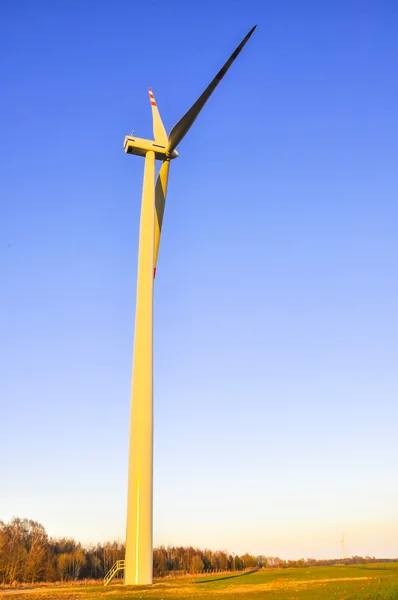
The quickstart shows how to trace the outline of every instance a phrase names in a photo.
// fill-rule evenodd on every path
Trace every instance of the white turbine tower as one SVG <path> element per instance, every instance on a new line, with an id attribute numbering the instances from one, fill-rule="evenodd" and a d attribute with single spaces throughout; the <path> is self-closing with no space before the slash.
<path id="1" fill-rule="evenodd" d="M 342 539 L 340 541 L 342 548 L 342 556 L 345 561 L 346 557 L 345 551 L 344 536 L 344 532 L 342 535 Z"/>
<path id="2" fill-rule="evenodd" d="M 254 26 L 239 45 L 222 68 L 197 100 L 173 128 L 168 137 L 158 111 L 153 92 L 149 90 L 150 100 L 152 107 L 154 140 L 141 139 L 134 136 L 126 136 L 124 143 L 125 152 L 145 157 L 145 162 L 139 240 L 136 308 L 134 342 L 128 484 L 127 521 L 124 581 L 126 585 L 137 584 L 151 584 L 153 560 L 152 531 L 153 435 L 153 282 L 155 274 L 166 197 L 170 160 L 178 156 L 176 148 L 190 128 L 206 102 L 247 42 L 254 31 Z M 155 184 L 155 159 L 163 161 Z"/>

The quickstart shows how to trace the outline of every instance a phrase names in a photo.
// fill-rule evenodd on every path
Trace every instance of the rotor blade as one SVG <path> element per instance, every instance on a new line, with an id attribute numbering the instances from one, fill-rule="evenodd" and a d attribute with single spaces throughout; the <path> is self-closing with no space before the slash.
<path id="1" fill-rule="evenodd" d="M 155 188 L 155 231 L 154 254 L 154 279 L 155 277 L 160 240 L 163 218 L 166 198 L 170 160 L 165 160 L 162 164 L 160 169 Z"/>
<path id="2" fill-rule="evenodd" d="M 165 147 L 167 146 L 168 141 L 167 134 L 159 113 L 154 95 L 151 89 L 148 89 L 149 93 L 150 101 L 152 107 L 153 125 L 154 140 Z"/>
<path id="3" fill-rule="evenodd" d="M 197 117 L 206 102 L 239 54 L 255 30 L 256 26 L 254 26 L 245 37 L 236 49 L 199 98 L 184 115 L 173 128 L 170 133 L 168 143 L 168 152 L 171 153 L 181 141 L 188 131 Z"/>

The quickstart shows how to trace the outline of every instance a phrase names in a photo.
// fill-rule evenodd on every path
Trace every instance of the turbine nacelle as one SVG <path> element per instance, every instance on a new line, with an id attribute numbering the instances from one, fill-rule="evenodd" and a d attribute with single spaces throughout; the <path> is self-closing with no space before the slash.
<path id="1" fill-rule="evenodd" d="M 173 159 L 178 157 L 178 152 L 174 149 L 170 154 L 166 146 L 152 140 L 148 140 L 132 136 L 126 136 L 124 142 L 124 149 L 126 153 L 133 154 L 144 157 L 148 151 L 154 151 L 156 159 L 164 161 L 164 160 Z"/>

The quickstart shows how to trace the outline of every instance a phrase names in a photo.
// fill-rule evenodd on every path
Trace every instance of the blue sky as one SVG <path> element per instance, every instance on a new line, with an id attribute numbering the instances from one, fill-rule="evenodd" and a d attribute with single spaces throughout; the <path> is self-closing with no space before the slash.
<path id="1" fill-rule="evenodd" d="M 398 448 L 397 307 L 398 127 L 397 40 L 398 8 L 394 1 L 217 0 L 192 3 L 180 1 L 54 3 L 6 0 L 0 6 L 0 43 L 5 91 L 1 97 L 0 193 L 1 347 L 0 401 L 2 414 L 0 519 L 25 516 L 42 522 L 51 535 L 75 537 L 85 543 L 125 537 L 127 462 L 137 249 L 143 160 L 123 153 L 123 139 L 133 128 L 139 137 L 152 137 L 152 124 L 147 88 L 152 87 L 168 132 L 199 95 L 249 29 L 257 23 L 259 27 L 179 147 L 180 156 L 172 165 L 155 289 L 155 423 L 154 544 L 184 544 L 293 558 L 340 556 L 343 531 L 347 554 L 397 556 Z"/>

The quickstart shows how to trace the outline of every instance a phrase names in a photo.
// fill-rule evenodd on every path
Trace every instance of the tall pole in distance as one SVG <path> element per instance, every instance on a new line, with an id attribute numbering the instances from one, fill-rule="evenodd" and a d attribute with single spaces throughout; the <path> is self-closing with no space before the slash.
<path id="1" fill-rule="evenodd" d="M 147 151 L 145 159 L 145 165 L 140 223 L 134 343 L 130 432 L 130 441 L 128 483 L 127 518 L 124 582 L 127 585 L 152 584 L 153 553 L 152 516 L 153 474 L 153 279 L 155 208 L 155 155 L 153 151 Z"/>

